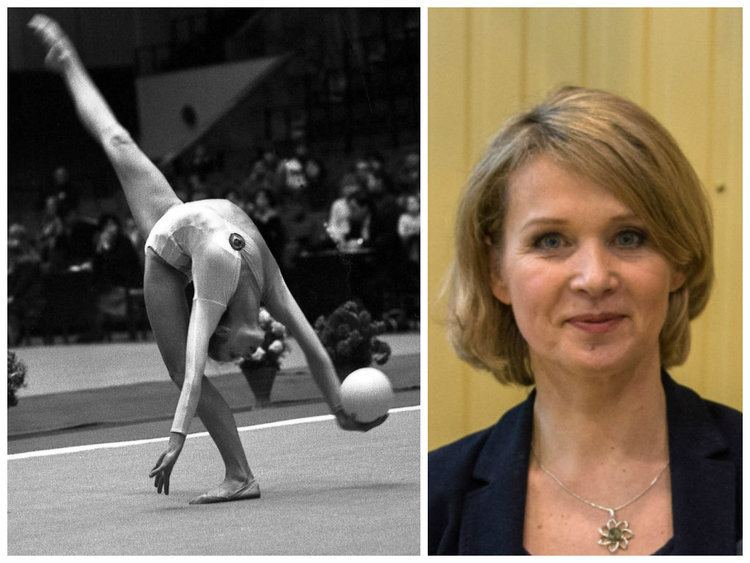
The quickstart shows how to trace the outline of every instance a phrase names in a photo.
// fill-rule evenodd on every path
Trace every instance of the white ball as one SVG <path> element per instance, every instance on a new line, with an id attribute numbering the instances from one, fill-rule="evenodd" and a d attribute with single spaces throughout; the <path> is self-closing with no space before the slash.
<path id="1" fill-rule="evenodd" d="M 346 377 L 340 388 L 342 408 L 360 422 L 365 423 L 370 422 L 386 414 L 392 405 L 394 396 L 391 384 L 387 376 L 379 370 L 371 367 L 356 369 Z"/>

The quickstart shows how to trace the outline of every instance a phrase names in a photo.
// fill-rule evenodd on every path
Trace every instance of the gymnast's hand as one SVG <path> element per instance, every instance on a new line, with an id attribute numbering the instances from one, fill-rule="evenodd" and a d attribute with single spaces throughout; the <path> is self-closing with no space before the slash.
<path id="1" fill-rule="evenodd" d="M 345 430 L 366 432 L 382 424 L 388 417 L 388 413 L 368 423 L 364 423 L 356 420 L 353 416 L 348 413 L 340 406 L 336 406 L 333 410 L 335 416 L 339 427 Z"/>
<path id="2" fill-rule="evenodd" d="M 159 495 L 163 490 L 165 495 L 169 495 L 169 483 L 172 470 L 181 452 L 185 439 L 184 435 L 176 432 L 172 432 L 167 450 L 160 455 L 155 466 L 150 472 L 149 477 L 155 477 L 155 481 L 154 485 L 157 489 Z"/>

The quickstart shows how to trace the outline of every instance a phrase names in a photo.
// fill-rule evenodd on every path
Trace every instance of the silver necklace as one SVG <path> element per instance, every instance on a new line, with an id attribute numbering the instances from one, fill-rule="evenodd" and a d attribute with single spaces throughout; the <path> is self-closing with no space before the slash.
<path id="1" fill-rule="evenodd" d="M 598 529 L 600 538 L 597 543 L 607 548 L 610 553 L 614 553 L 619 549 L 627 549 L 629 543 L 635 535 L 626 520 L 618 521 L 615 513 L 638 500 L 654 486 L 669 465 L 669 460 L 647 487 L 631 499 L 616 507 L 606 507 L 585 499 L 570 489 L 556 476 L 542 465 L 533 448 L 531 453 L 542 471 L 550 477 L 567 493 L 576 499 L 594 508 L 607 512 L 609 517 L 605 525 Z"/>

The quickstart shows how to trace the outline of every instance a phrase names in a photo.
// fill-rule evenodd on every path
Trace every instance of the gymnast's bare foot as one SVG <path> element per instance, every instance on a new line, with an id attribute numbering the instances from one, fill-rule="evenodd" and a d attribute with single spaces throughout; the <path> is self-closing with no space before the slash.
<path id="1" fill-rule="evenodd" d="M 191 500 L 189 504 L 205 504 L 234 501 L 239 500 L 256 499 L 260 497 L 260 489 L 256 479 L 251 478 L 246 481 L 239 481 L 227 479 L 219 486 Z"/>
<path id="2" fill-rule="evenodd" d="M 45 60 L 45 65 L 52 70 L 57 72 L 61 72 L 68 66 L 77 60 L 78 56 L 70 40 L 57 22 L 46 16 L 41 14 L 35 14 L 27 24 L 48 50 Z"/>

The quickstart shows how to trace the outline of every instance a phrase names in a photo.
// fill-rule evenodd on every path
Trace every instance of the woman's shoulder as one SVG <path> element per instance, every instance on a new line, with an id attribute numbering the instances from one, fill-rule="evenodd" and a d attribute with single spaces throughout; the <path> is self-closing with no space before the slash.
<path id="1" fill-rule="evenodd" d="M 480 456 L 485 449 L 494 452 L 498 444 L 498 437 L 503 437 L 501 447 L 515 448 L 517 443 L 523 443 L 523 438 L 530 429 L 530 414 L 534 399 L 532 395 L 530 398 L 504 413 L 498 422 L 493 425 L 429 452 L 428 457 L 428 484 L 431 492 L 435 484 L 435 490 L 445 490 L 461 488 L 461 483 L 471 483 L 474 469 Z"/>
<path id="2" fill-rule="evenodd" d="M 692 389 L 678 383 L 665 373 L 663 379 L 668 401 L 668 408 L 671 413 L 670 422 L 679 424 L 681 426 L 702 427 L 704 432 L 709 428 L 717 429 L 732 449 L 741 449 L 742 443 L 742 413 L 731 407 L 702 397 Z"/>
<path id="3" fill-rule="evenodd" d="M 457 553 L 464 501 L 475 491 L 485 485 L 488 479 L 492 479 L 496 471 L 503 475 L 523 458 L 523 449 L 528 450 L 534 396 L 528 399 L 505 413 L 497 423 L 430 452 L 428 458 L 428 553 Z"/>
<path id="4" fill-rule="evenodd" d="M 715 402 L 703 399 L 705 406 L 711 419 L 725 440 L 729 448 L 730 455 L 737 460 L 741 469 L 742 449 L 742 413 L 734 408 Z"/>
<path id="5" fill-rule="evenodd" d="M 742 413 L 735 409 L 726 405 L 704 399 L 704 403 L 712 418 L 719 426 L 731 433 L 737 432 L 741 432 L 742 426 Z"/>
<path id="6" fill-rule="evenodd" d="M 470 476 L 474 463 L 494 426 L 476 432 L 429 452 L 428 457 L 428 475 L 431 488 L 434 479 L 445 479 L 455 483 L 458 476 Z"/>

